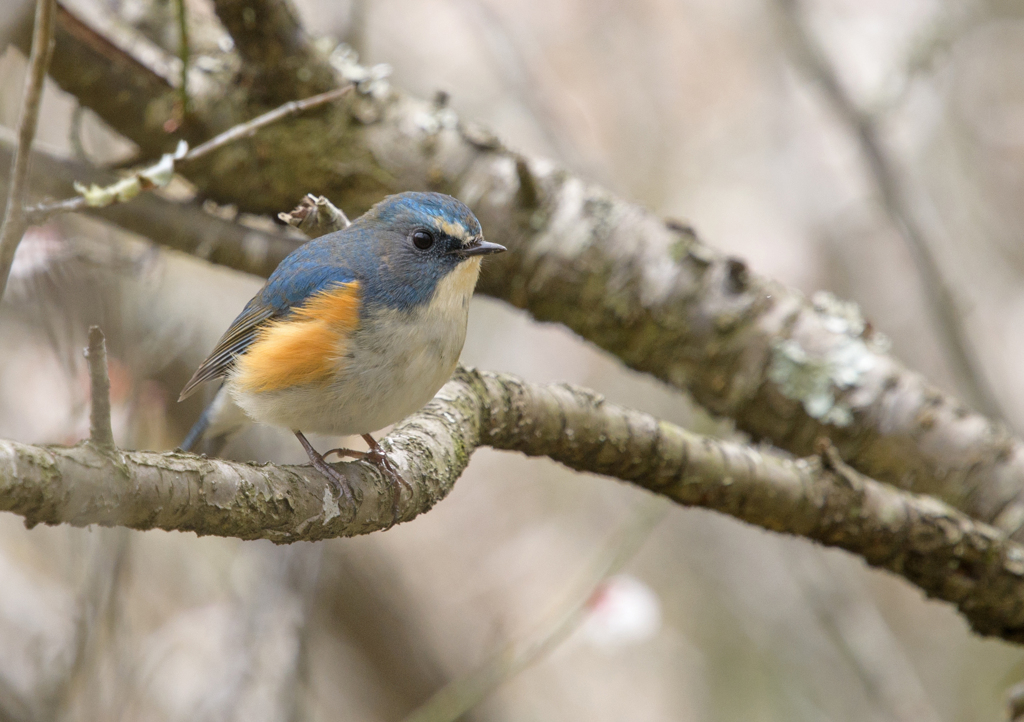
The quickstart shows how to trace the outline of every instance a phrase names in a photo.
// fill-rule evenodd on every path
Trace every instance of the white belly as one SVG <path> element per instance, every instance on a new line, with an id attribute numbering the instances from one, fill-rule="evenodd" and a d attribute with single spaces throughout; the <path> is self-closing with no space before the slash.
<path id="1" fill-rule="evenodd" d="M 466 333 L 469 293 L 449 294 L 438 293 L 433 302 L 410 312 L 389 310 L 364 322 L 342 346 L 335 378 L 329 383 L 258 393 L 243 391 L 228 378 L 228 387 L 233 399 L 253 420 L 294 430 L 335 435 L 351 435 L 371 432 L 401 420 L 426 404 L 451 376 L 462 350 Z"/>

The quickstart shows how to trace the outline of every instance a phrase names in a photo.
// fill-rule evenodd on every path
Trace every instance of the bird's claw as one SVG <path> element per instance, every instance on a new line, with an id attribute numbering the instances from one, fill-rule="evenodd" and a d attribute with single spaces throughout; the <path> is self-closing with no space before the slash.
<path id="1" fill-rule="evenodd" d="M 324 453 L 323 457 L 335 454 L 368 461 L 378 468 L 385 477 L 390 481 L 394 491 L 393 502 L 393 517 L 392 524 L 397 523 L 399 515 L 399 504 L 402 488 L 406 489 L 411 496 L 413 492 L 412 487 L 403 477 L 381 446 L 369 434 L 365 434 L 361 437 L 366 441 L 369 447 L 369 451 L 360 451 L 344 448 L 332 449 Z"/>

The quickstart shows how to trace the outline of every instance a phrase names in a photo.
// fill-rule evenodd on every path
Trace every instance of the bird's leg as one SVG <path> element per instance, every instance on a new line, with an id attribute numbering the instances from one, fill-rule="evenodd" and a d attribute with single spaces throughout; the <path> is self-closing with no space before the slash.
<path id="1" fill-rule="evenodd" d="M 369 433 L 360 435 L 369 446 L 369 452 L 367 452 L 367 459 L 376 464 L 382 467 L 392 474 L 398 481 L 403 486 L 412 494 L 412 487 L 404 480 L 383 449 Z"/>
<path id="2" fill-rule="evenodd" d="M 346 477 L 328 464 L 324 457 L 332 452 L 322 455 L 313 448 L 301 431 L 295 430 L 293 432 L 306 452 L 312 466 L 327 478 L 338 493 L 350 503 L 355 503 L 354 495 Z"/>
<path id="3" fill-rule="evenodd" d="M 370 434 L 361 434 L 362 438 L 369 445 L 369 450 L 365 452 L 342 448 L 333 449 L 324 453 L 324 457 L 334 454 L 365 460 L 376 465 L 395 487 L 393 510 L 396 521 L 398 514 L 398 503 L 400 499 L 401 488 L 404 487 L 412 495 L 413 491 L 411 485 L 403 478 L 398 470 L 391 461 L 383 449 Z"/>

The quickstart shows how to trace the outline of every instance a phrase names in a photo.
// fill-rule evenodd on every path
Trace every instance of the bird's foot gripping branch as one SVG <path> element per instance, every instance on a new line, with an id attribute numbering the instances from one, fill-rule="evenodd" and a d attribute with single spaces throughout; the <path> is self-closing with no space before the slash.
<path id="1" fill-rule="evenodd" d="M 682 505 L 712 509 L 774 531 L 805 537 L 858 554 L 870 563 L 903 576 L 932 596 L 955 604 L 977 632 L 1024 643 L 1024 549 L 1000 532 L 934 499 L 907 493 L 863 476 L 842 464 L 827 445 L 817 457 L 794 460 L 744 445 L 697 435 L 644 413 L 609 403 L 593 392 L 571 386 L 532 384 L 511 376 L 461 368 L 426 407 L 397 426 L 382 442 L 410 485 L 410 493 L 400 493 L 373 464 L 360 461 L 334 465 L 353 488 L 353 501 L 339 499 L 327 479 L 310 467 L 230 462 L 178 452 L 135 452 L 101 449 L 91 442 L 72 447 L 34 446 L 0 440 L 0 508 L 24 516 L 27 524 L 117 525 L 137 529 L 159 528 L 284 543 L 363 534 L 391 527 L 395 514 L 405 522 L 426 511 L 447 495 L 479 445 L 550 458 L 576 470 L 617 478 L 665 496 Z"/>

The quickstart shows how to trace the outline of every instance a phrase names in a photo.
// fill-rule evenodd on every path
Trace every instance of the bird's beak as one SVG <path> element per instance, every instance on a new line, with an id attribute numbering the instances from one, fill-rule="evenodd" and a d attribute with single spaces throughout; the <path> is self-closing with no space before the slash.
<path id="1" fill-rule="evenodd" d="M 463 257 L 468 257 L 493 254 L 503 252 L 507 250 L 504 246 L 497 244 L 481 240 L 480 242 L 472 246 L 460 248 L 456 253 Z"/>

